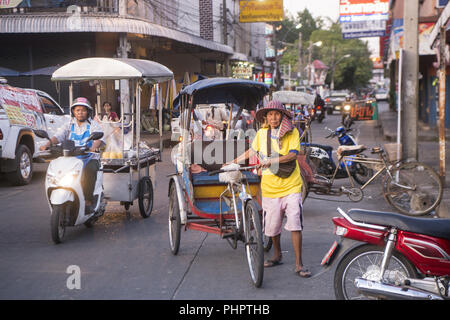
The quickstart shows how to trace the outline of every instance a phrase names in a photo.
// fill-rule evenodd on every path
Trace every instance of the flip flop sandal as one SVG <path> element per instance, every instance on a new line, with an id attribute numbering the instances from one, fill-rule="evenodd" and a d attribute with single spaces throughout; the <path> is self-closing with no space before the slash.
<path id="1" fill-rule="evenodd" d="M 284 263 L 279 260 L 266 260 L 264 264 L 264 267 L 268 268 L 271 267 L 277 266 L 282 264 Z"/>
<path id="2" fill-rule="evenodd" d="M 298 276 L 305 278 L 307 278 L 311 277 L 312 274 L 311 273 L 308 269 L 304 267 L 304 268 L 301 269 L 295 272 Z"/>

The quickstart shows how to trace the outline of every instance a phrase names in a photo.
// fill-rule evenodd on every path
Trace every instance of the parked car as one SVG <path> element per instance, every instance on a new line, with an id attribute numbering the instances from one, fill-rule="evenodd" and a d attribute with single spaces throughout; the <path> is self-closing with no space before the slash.
<path id="1" fill-rule="evenodd" d="M 33 161 L 48 153 L 47 151 L 40 151 L 39 147 L 47 141 L 34 135 L 33 129 L 46 130 L 51 137 L 56 131 L 70 116 L 64 114 L 63 110 L 50 95 L 42 91 L 31 89 L 26 89 L 18 88 L 7 85 L 0 85 L 0 172 L 5 173 L 9 181 L 14 185 L 23 185 L 28 184 L 31 180 L 33 172 Z"/>
<path id="2" fill-rule="evenodd" d="M 335 111 L 340 112 L 341 108 L 342 102 L 345 101 L 346 96 L 350 94 L 348 90 L 340 90 L 338 91 L 332 91 L 330 95 L 326 97 L 325 98 L 325 109 L 327 110 L 327 114 L 331 114 Z"/>
<path id="3" fill-rule="evenodd" d="M 375 93 L 375 97 L 377 100 L 378 101 L 387 101 L 388 99 L 388 91 L 385 89 L 378 89 Z"/>

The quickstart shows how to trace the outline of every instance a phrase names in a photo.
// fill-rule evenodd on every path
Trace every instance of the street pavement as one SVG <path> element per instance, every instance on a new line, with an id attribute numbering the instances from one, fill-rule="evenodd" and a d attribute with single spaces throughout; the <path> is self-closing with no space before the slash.
<path id="1" fill-rule="evenodd" d="M 11 187 L 4 177 L 0 177 L 0 293 L 0 299 L 122 299 L 185 300 L 330 300 L 335 299 L 333 288 L 333 269 L 323 274 L 320 261 L 335 239 L 331 218 L 337 215 L 336 208 L 340 207 L 345 210 L 359 208 L 390 211 L 390 207 L 383 198 L 381 184 L 377 180 L 365 190 L 365 199 L 358 203 L 352 203 L 345 197 L 327 197 L 310 194 L 304 206 L 303 262 L 313 272 L 313 277 L 308 279 L 300 278 L 294 273 L 295 261 L 289 233 L 284 231 L 281 238 L 283 253 L 283 265 L 265 269 L 263 288 L 254 288 L 251 283 L 242 242 L 235 251 L 219 236 L 196 231 L 182 231 L 180 250 L 176 257 L 170 253 L 168 235 L 168 180 L 167 175 L 174 172 L 170 159 L 170 149 L 163 151 L 163 163 L 157 163 L 154 207 L 152 215 L 147 219 L 141 219 L 136 200 L 127 217 L 123 206 L 113 202 L 108 204 L 106 214 L 90 229 L 81 226 L 67 229 L 65 243 L 54 245 L 50 235 L 50 214 L 44 192 L 45 164 L 38 164 L 31 185 L 19 187 Z M 354 132 L 359 142 L 371 146 L 381 145 L 385 142 L 375 121 L 355 123 Z M 334 129 L 339 125 L 340 115 L 330 115 L 320 124 L 313 122 L 313 141 L 338 147 L 337 140 L 326 140 L 326 127 Z M 79 270 L 80 282 L 74 282 L 73 277 Z M 346 184 L 344 178 L 337 185 Z"/>

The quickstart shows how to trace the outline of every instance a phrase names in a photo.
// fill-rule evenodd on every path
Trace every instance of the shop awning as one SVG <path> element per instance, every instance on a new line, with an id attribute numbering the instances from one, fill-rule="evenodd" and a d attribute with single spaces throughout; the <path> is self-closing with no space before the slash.
<path id="1" fill-rule="evenodd" d="M 54 72 L 52 76 L 52 81 L 70 81 L 81 80 L 100 79 L 105 80 L 128 79 L 134 79 L 145 78 L 154 83 L 164 82 L 173 78 L 173 74 L 171 70 L 159 63 L 147 60 L 136 59 L 106 58 L 97 58 L 86 58 L 77 60 L 69 63 L 61 67 Z"/>
<path id="2" fill-rule="evenodd" d="M 232 55 L 234 52 L 232 47 L 212 41 L 206 40 L 198 36 L 165 27 L 142 20 L 112 16 L 82 16 L 75 18 L 70 16 L 54 15 L 36 15 L 30 16 L 16 15 L 0 16 L 0 27 L 1 33 L 60 33 L 83 32 L 100 32 L 131 33 L 166 38 L 185 43 Z"/>
<path id="3" fill-rule="evenodd" d="M 241 61 L 246 61 L 244 62 L 248 61 L 248 59 L 247 55 L 246 55 L 242 53 L 236 52 L 234 52 L 231 58 L 230 59 L 230 60 Z"/>

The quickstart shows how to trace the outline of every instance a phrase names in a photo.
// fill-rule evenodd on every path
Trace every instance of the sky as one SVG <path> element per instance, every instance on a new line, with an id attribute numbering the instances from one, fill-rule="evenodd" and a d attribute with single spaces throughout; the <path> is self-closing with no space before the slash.
<path id="1" fill-rule="evenodd" d="M 285 9 L 295 18 L 297 12 L 302 11 L 306 8 L 310 11 L 313 17 L 323 16 L 324 17 L 330 17 L 334 21 L 338 20 L 339 14 L 339 0 L 283 0 L 283 4 Z M 368 41 L 369 49 L 374 57 L 379 55 L 379 37 L 374 37 L 372 38 L 362 38 L 363 41 Z"/>

